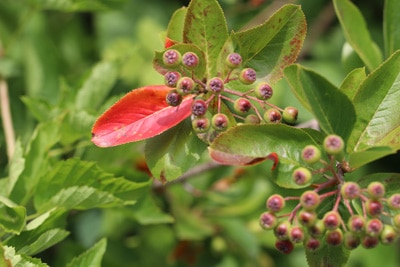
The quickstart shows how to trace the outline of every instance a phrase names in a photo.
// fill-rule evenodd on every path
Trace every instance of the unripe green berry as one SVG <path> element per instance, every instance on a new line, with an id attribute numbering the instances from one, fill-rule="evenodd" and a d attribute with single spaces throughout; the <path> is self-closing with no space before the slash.
<path id="1" fill-rule="evenodd" d="M 227 129 L 229 124 L 229 120 L 227 116 L 225 114 L 221 113 L 217 113 L 212 117 L 211 124 L 214 129 L 218 131 L 223 131 Z"/>
<path id="2" fill-rule="evenodd" d="M 250 110 L 252 106 L 249 100 L 245 98 L 239 98 L 235 100 L 234 105 L 234 110 L 239 113 L 245 114 L 246 113 Z"/>
<path id="3" fill-rule="evenodd" d="M 343 151 L 344 147 L 344 142 L 342 138 L 340 136 L 331 134 L 324 138 L 323 145 L 325 151 L 329 154 L 331 155 L 335 155 L 339 154 Z"/>
<path id="4" fill-rule="evenodd" d="M 169 71 L 164 75 L 164 79 L 165 85 L 169 86 L 170 87 L 176 87 L 178 81 L 181 77 L 180 73 L 175 71 Z"/>
<path id="5" fill-rule="evenodd" d="M 384 197 L 385 193 L 385 189 L 384 185 L 380 182 L 379 182 L 375 181 L 377 182 L 372 182 L 368 185 L 367 190 L 368 193 L 370 197 L 374 199 L 378 199 Z"/>
<path id="6" fill-rule="evenodd" d="M 204 117 L 200 117 L 192 120 L 192 127 L 196 133 L 203 133 L 207 131 L 210 127 L 210 122 L 208 118 Z"/>
<path id="7" fill-rule="evenodd" d="M 392 226 L 388 225 L 385 225 L 383 230 L 380 235 L 380 239 L 382 244 L 387 245 L 392 244 L 397 240 L 398 236 L 397 232 L 395 230 Z"/>
<path id="8" fill-rule="evenodd" d="M 266 208 L 270 211 L 274 213 L 281 211 L 285 206 L 285 200 L 282 196 L 278 194 L 274 194 L 269 197 L 266 202 Z"/>
<path id="9" fill-rule="evenodd" d="M 273 90 L 269 83 L 265 82 L 262 82 L 258 83 L 254 90 L 255 95 L 258 99 L 262 100 L 266 100 L 270 99 L 273 95 Z"/>
<path id="10" fill-rule="evenodd" d="M 215 78 L 211 78 L 207 83 L 207 90 L 214 93 L 219 93 L 223 91 L 224 89 L 224 82 L 221 78 L 217 77 L 213 77 Z"/>
<path id="11" fill-rule="evenodd" d="M 341 190 L 341 194 L 344 199 L 348 199 L 351 200 L 359 197 L 361 193 L 361 190 L 358 184 L 354 182 L 346 182 L 342 185 Z"/>
<path id="12" fill-rule="evenodd" d="M 243 83 L 243 84 L 247 84 L 247 85 L 251 84 L 255 82 L 257 78 L 256 72 L 254 69 L 250 68 L 246 68 L 242 70 L 239 75 L 239 81 Z"/>
<path id="13" fill-rule="evenodd" d="M 166 101 L 169 106 L 174 106 L 174 107 L 179 105 L 182 101 L 182 96 L 176 91 L 178 90 L 172 90 L 168 92 L 166 96 Z"/>
<path id="14" fill-rule="evenodd" d="M 324 222 L 321 220 L 317 220 L 313 226 L 308 227 L 308 231 L 311 236 L 317 238 L 322 237 L 324 234 L 326 229 L 325 228 Z"/>
<path id="15" fill-rule="evenodd" d="M 293 180 L 296 184 L 301 186 L 306 185 L 311 181 L 312 176 L 311 172 L 307 169 L 303 167 L 299 167 L 293 171 L 292 176 Z"/>
<path id="16" fill-rule="evenodd" d="M 328 245 L 337 246 L 341 244 L 342 244 L 343 240 L 343 233 L 341 229 L 339 228 L 337 228 L 333 230 L 328 230 L 325 235 L 326 241 L 326 242 Z"/>
<path id="17" fill-rule="evenodd" d="M 232 69 L 236 68 L 240 66 L 242 62 L 242 58 L 240 54 L 236 53 L 232 53 L 228 55 L 225 62 L 227 66 L 231 69 Z"/>
<path id="18" fill-rule="evenodd" d="M 314 210 L 319 206 L 320 202 L 320 198 L 319 194 L 314 191 L 309 190 L 302 193 L 302 194 L 300 197 L 300 203 L 303 208 L 307 210 Z"/>
<path id="19" fill-rule="evenodd" d="M 360 245 L 360 240 L 359 236 L 358 236 L 352 232 L 345 232 L 344 235 L 343 239 L 343 243 L 346 248 L 350 250 L 352 250 L 356 248 Z"/>
<path id="20" fill-rule="evenodd" d="M 197 55 L 195 53 L 191 52 L 187 52 L 183 54 L 182 59 L 182 64 L 186 67 L 190 69 L 192 69 L 199 65 L 199 59 Z"/>
<path id="21" fill-rule="evenodd" d="M 183 77 L 177 81 L 176 89 L 180 94 L 185 95 L 192 93 L 195 87 L 195 82 L 189 77 Z"/>
<path id="22" fill-rule="evenodd" d="M 388 207 L 393 210 L 399 210 L 400 208 L 400 194 L 398 193 L 394 193 L 396 194 L 391 195 L 387 200 Z"/>
<path id="23" fill-rule="evenodd" d="M 265 230 L 271 230 L 277 226 L 278 222 L 278 220 L 274 214 L 270 212 L 265 212 L 260 215 L 259 223 L 260 221 L 260 226 Z"/>
<path id="24" fill-rule="evenodd" d="M 276 109 L 274 108 L 270 108 L 265 112 L 263 116 L 264 120 L 268 123 L 277 123 L 281 122 L 282 116 L 280 112 Z"/>
<path id="25" fill-rule="evenodd" d="M 400 213 L 395 215 L 394 215 L 393 219 L 392 217 L 393 226 L 397 228 L 398 229 L 400 229 Z"/>
<path id="26" fill-rule="evenodd" d="M 325 228 L 329 230 L 333 230 L 338 228 L 339 227 L 341 222 L 341 218 L 338 212 L 336 211 L 328 211 L 324 216 L 322 220 L 323 220 Z"/>
<path id="27" fill-rule="evenodd" d="M 298 109 L 297 109 L 293 107 L 287 107 L 283 110 L 282 115 L 282 117 L 284 121 L 290 124 L 294 124 L 297 120 L 298 114 Z"/>
<path id="28" fill-rule="evenodd" d="M 195 99 L 192 104 L 192 114 L 198 117 L 204 116 L 206 114 L 208 106 L 207 105 L 207 104 L 204 100 L 200 99 Z"/>
<path id="29" fill-rule="evenodd" d="M 319 161 L 321 157 L 321 153 L 320 149 L 313 145 L 308 145 L 302 150 L 301 155 L 302 158 L 306 163 L 313 164 Z"/>
<path id="30" fill-rule="evenodd" d="M 259 124 L 260 122 L 260 120 L 258 116 L 254 114 L 251 114 L 247 115 L 244 121 L 244 123 L 251 124 Z"/>
<path id="31" fill-rule="evenodd" d="M 163 55 L 163 63 L 168 66 L 173 67 L 174 67 L 178 66 L 181 62 L 182 57 L 181 56 L 180 52 L 174 49 L 168 49 L 170 50 L 166 50 Z"/>

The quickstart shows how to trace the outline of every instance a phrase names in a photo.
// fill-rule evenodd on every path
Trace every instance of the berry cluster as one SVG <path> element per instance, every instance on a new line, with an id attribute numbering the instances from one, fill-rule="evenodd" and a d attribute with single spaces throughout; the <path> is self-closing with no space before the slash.
<path id="1" fill-rule="evenodd" d="M 195 69 L 200 66 L 199 56 L 192 52 L 187 52 L 182 55 L 178 50 L 170 48 L 164 52 L 162 57 L 163 63 L 167 70 L 164 76 L 166 85 L 173 88 L 166 97 L 166 102 L 171 106 L 178 106 L 184 97 L 190 95 L 194 97 L 194 101 L 192 107 L 192 125 L 194 130 L 198 133 L 202 133 L 206 132 L 210 129 L 217 131 L 224 131 L 229 127 L 233 120 L 251 124 L 268 123 L 278 123 L 283 120 L 287 123 L 292 124 L 296 122 L 298 114 L 298 110 L 293 107 L 287 107 L 282 109 L 266 101 L 273 97 L 273 88 L 266 82 L 257 82 L 257 74 L 255 70 L 251 68 L 241 68 L 242 62 L 242 58 L 240 54 L 236 53 L 232 53 L 227 56 L 225 62 L 225 67 L 228 71 L 226 77 L 221 77 L 217 76 L 209 78 L 199 77 L 195 77 Z M 237 91 L 230 88 L 229 83 L 238 80 L 244 87 L 251 86 L 251 88 L 245 92 Z M 230 103 L 230 112 L 226 112 L 221 106 L 221 100 L 225 103 Z"/>
<path id="2" fill-rule="evenodd" d="M 337 163 L 343 151 L 344 143 L 338 135 L 329 135 L 324 139 L 323 148 L 330 162 L 321 159 L 321 150 L 313 145 L 306 146 L 302 151 L 301 157 L 310 167 L 319 162 L 323 167 L 312 171 L 302 166 L 293 172 L 292 178 L 298 185 L 310 184 L 313 175 L 319 174 L 326 180 L 317 184 L 312 184 L 312 189 L 305 190 L 300 196 L 286 197 L 276 194 L 269 197 L 266 202 L 267 211 L 260 215 L 260 224 L 263 229 L 273 231 L 277 240 L 275 244 L 277 249 L 283 253 L 288 254 L 293 250 L 295 244 L 302 243 L 307 250 L 314 251 L 318 249 L 324 244 L 335 246 L 341 245 L 350 250 L 356 248 L 360 245 L 366 248 L 372 248 L 380 244 L 392 244 L 398 237 L 400 233 L 400 194 L 396 193 L 387 197 L 384 185 L 380 182 L 372 182 L 365 188 L 361 188 L 358 183 L 344 180 L 344 174 L 348 171 L 342 163 Z M 284 210 L 287 201 L 293 200 L 298 202 L 290 212 L 285 214 L 279 214 Z"/>

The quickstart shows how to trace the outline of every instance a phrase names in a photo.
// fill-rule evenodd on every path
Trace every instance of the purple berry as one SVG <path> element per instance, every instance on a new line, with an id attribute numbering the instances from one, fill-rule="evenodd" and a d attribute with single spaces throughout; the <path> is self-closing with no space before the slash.
<path id="1" fill-rule="evenodd" d="M 181 77 L 180 73 L 175 71 L 169 71 L 171 72 L 167 72 L 164 76 L 164 80 L 165 84 L 166 85 L 170 87 L 174 87 L 176 86 L 178 81 Z"/>
<path id="2" fill-rule="evenodd" d="M 303 185 L 307 185 L 311 180 L 312 176 L 311 172 L 307 169 L 303 167 L 299 167 L 293 171 L 292 176 L 293 181 L 298 185 L 303 186 Z"/>
<path id="3" fill-rule="evenodd" d="M 183 65 L 190 69 L 192 69 L 199 65 L 199 60 L 198 56 L 195 53 L 191 52 L 187 52 L 183 54 L 182 61 Z"/>
<path id="4" fill-rule="evenodd" d="M 172 90 L 168 92 L 166 96 L 166 101 L 169 106 L 174 106 L 174 107 L 179 105 L 182 101 L 182 97 L 176 90 Z"/>
<path id="5" fill-rule="evenodd" d="M 336 155 L 342 152 L 344 148 L 344 143 L 343 139 L 340 136 L 332 134 L 330 135 L 329 135 L 324 139 L 323 144 L 324 149 L 327 153 L 332 155 Z"/>
<path id="6" fill-rule="evenodd" d="M 245 98 L 239 98 L 235 100 L 234 105 L 234 110 L 239 113 L 245 114 L 246 113 L 250 110 L 252 106 L 249 100 Z"/>
<path id="7" fill-rule="evenodd" d="M 224 89 L 224 82 L 221 78 L 217 77 L 213 77 L 215 78 L 211 78 L 207 83 L 207 90 L 214 93 L 219 93 L 223 91 Z"/>
<path id="8" fill-rule="evenodd" d="M 223 131 L 227 129 L 228 128 L 229 120 L 227 116 L 225 114 L 221 113 L 216 113 L 212 118 L 212 119 L 211 123 L 213 128 L 218 131 Z"/>
<path id="9" fill-rule="evenodd" d="M 185 95 L 192 93 L 195 87 L 195 82 L 189 77 L 183 77 L 177 81 L 176 89 L 180 94 Z"/>
<path id="10" fill-rule="evenodd" d="M 257 75 L 255 70 L 251 68 L 246 68 L 242 70 L 239 75 L 239 81 L 243 83 L 243 84 L 247 84 L 247 85 L 251 84 L 255 82 L 257 78 Z"/>
<path id="11" fill-rule="evenodd" d="M 163 55 L 163 63 L 168 66 L 174 67 L 179 65 L 181 62 L 181 56 L 180 52 L 174 49 L 168 49 L 170 50 L 166 50 Z"/>
<path id="12" fill-rule="evenodd" d="M 343 197 L 343 198 L 351 200 L 359 197 L 361 193 L 361 190 L 358 184 L 354 182 L 346 182 L 342 185 L 341 190 L 341 194 Z"/>
<path id="13" fill-rule="evenodd" d="M 380 182 L 372 182 L 368 185 L 367 190 L 367 191 L 370 197 L 376 199 L 378 199 L 384 197 L 385 193 L 385 189 L 384 185 Z"/>
<path id="14" fill-rule="evenodd" d="M 338 228 L 341 222 L 341 218 L 338 212 L 334 211 L 330 211 L 326 213 L 323 218 L 324 226 L 329 230 L 333 230 Z"/>
<path id="15" fill-rule="evenodd" d="M 319 194 L 314 191 L 309 190 L 304 192 L 303 192 L 300 198 L 300 203 L 303 208 L 307 210 L 315 210 L 318 206 L 320 203 L 320 198 Z"/>
<path id="16" fill-rule="evenodd" d="M 310 164 L 313 164 L 319 161 L 321 157 L 321 153 L 320 149 L 313 145 L 309 145 L 305 147 L 304 148 L 301 153 L 301 156 L 304 161 Z"/>
<path id="17" fill-rule="evenodd" d="M 291 241 L 287 240 L 278 240 L 277 242 L 276 240 L 275 246 L 277 250 L 285 254 L 290 254 L 292 251 L 294 247 L 293 243 Z"/>
<path id="18" fill-rule="evenodd" d="M 282 116 L 280 112 L 276 109 L 274 108 L 270 108 L 265 112 L 263 116 L 264 120 L 268 123 L 277 123 L 281 122 Z"/>
<path id="19" fill-rule="evenodd" d="M 198 117 L 204 116 L 206 114 L 207 110 L 207 104 L 204 100 L 200 99 L 197 99 L 193 101 L 192 106 L 192 114 Z"/>
<path id="20" fill-rule="evenodd" d="M 274 194 L 269 197 L 266 202 L 266 206 L 268 210 L 274 213 L 281 211 L 285 206 L 285 200 L 282 196 L 278 194 Z"/>
<path id="21" fill-rule="evenodd" d="M 284 121 L 290 124 L 294 124 L 297 120 L 298 114 L 298 109 L 297 109 L 293 107 L 287 107 L 283 110 L 282 115 L 282 117 Z"/>
<path id="22" fill-rule="evenodd" d="M 192 120 L 192 128 L 193 128 L 195 132 L 199 133 L 203 133 L 207 131 L 210 127 L 210 122 L 208 118 L 204 117 L 200 117 Z"/>
<path id="23" fill-rule="evenodd" d="M 262 82 L 258 83 L 254 90 L 255 95 L 258 99 L 263 100 L 267 100 L 271 98 L 273 94 L 273 90 L 269 83 L 265 82 Z"/>
<path id="24" fill-rule="evenodd" d="M 400 208 L 400 194 L 398 193 L 396 193 L 389 197 L 389 200 L 388 198 L 387 203 L 390 209 L 395 210 L 399 210 Z"/>
<path id="25" fill-rule="evenodd" d="M 227 56 L 226 61 L 227 66 L 232 69 L 239 67 L 242 62 L 242 58 L 240 54 L 236 53 L 232 53 Z"/>
<path id="26" fill-rule="evenodd" d="M 265 212 L 260 215 L 259 223 L 260 221 L 260 226 L 265 230 L 270 230 L 274 228 L 275 228 L 278 223 L 278 220 L 274 214 L 270 212 Z"/>

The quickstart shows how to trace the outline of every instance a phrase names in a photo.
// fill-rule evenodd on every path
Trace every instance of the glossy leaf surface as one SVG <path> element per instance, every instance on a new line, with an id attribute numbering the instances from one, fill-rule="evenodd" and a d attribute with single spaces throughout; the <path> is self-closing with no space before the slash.
<path id="1" fill-rule="evenodd" d="M 167 93 L 172 89 L 166 86 L 158 85 L 156 86 L 147 86 L 132 91 L 126 95 L 101 115 L 94 125 L 92 131 L 93 136 L 92 141 L 98 146 L 103 147 L 107 147 L 119 145 L 130 142 L 134 142 L 153 137 L 176 125 L 191 114 L 191 106 L 192 100 L 190 97 L 183 100 L 179 106 L 173 107 L 167 104 L 165 100 Z"/>

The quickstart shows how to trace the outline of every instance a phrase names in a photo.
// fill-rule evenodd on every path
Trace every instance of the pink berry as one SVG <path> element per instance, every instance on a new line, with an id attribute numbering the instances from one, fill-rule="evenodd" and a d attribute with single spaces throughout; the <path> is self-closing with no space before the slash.
<path id="1" fill-rule="evenodd" d="M 262 82 L 258 83 L 254 90 L 254 93 L 257 98 L 261 100 L 266 100 L 270 99 L 273 95 L 273 90 L 269 83 L 265 82 Z"/>
<path id="2" fill-rule="evenodd" d="M 274 213 L 281 211 L 285 206 L 285 200 L 282 196 L 278 194 L 273 194 L 275 195 L 270 196 L 266 202 L 266 206 L 268 210 Z"/>
<path id="3" fill-rule="evenodd" d="M 190 69 L 192 69 L 199 65 L 199 59 L 197 55 L 195 53 L 191 52 L 187 52 L 183 54 L 182 61 L 183 65 Z"/>
<path id="4" fill-rule="evenodd" d="M 200 117 L 192 120 L 192 126 L 195 132 L 199 133 L 203 133 L 207 131 L 210 127 L 210 121 L 208 118 L 204 117 Z"/>
<path id="5" fill-rule="evenodd" d="M 182 97 L 176 90 L 172 90 L 168 92 L 166 96 L 166 101 L 169 106 L 178 106 L 182 101 Z"/>
<path id="6" fill-rule="evenodd" d="M 293 226 L 290 230 L 289 239 L 294 243 L 298 243 L 303 242 L 304 238 L 304 232 L 302 228 L 303 227 L 297 226 Z"/>
<path id="7" fill-rule="evenodd" d="M 367 221 L 365 229 L 366 234 L 372 236 L 379 236 L 383 229 L 383 224 L 380 219 L 374 218 L 372 219 Z"/>
<path id="8" fill-rule="evenodd" d="M 358 234 L 362 233 L 364 231 L 365 227 L 365 220 L 362 216 L 358 215 L 354 215 L 350 217 L 347 224 L 350 231 L 355 233 Z"/>
<path id="9" fill-rule="evenodd" d="M 265 112 L 263 116 L 264 120 L 268 123 L 277 123 L 281 122 L 282 118 L 282 116 L 280 112 L 276 109 L 274 108 L 270 108 Z"/>
<path id="10" fill-rule="evenodd" d="M 211 124 L 214 129 L 218 131 L 223 131 L 227 129 L 229 124 L 229 120 L 227 116 L 225 114 L 221 113 L 217 113 L 212 117 Z"/>
<path id="11" fill-rule="evenodd" d="M 207 104 L 204 100 L 200 99 L 197 99 L 193 101 L 192 106 L 192 114 L 198 117 L 204 116 L 206 114 L 207 110 Z"/>
<path id="12" fill-rule="evenodd" d="M 330 211 L 325 214 L 322 220 L 323 220 L 325 228 L 330 230 L 337 229 L 339 226 L 341 222 L 341 218 L 338 212 L 334 211 Z"/>
<path id="13" fill-rule="evenodd" d="M 171 72 L 167 72 L 164 76 L 164 80 L 166 85 L 170 87 L 174 87 L 176 86 L 178 81 L 181 77 L 180 73 L 175 71 L 169 71 Z"/>
<path id="14" fill-rule="evenodd" d="M 388 198 L 387 203 L 390 209 L 395 210 L 399 210 L 400 208 L 400 194 L 398 193 L 396 193 L 389 197 L 389 200 Z"/>
<path id="15" fill-rule="evenodd" d="M 232 69 L 236 68 L 240 66 L 242 62 L 242 58 L 240 54 L 236 53 L 232 53 L 227 56 L 226 61 L 227 66 Z"/>
<path id="16" fill-rule="evenodd" d="M 319 194 L 314 191 L 309 190 L 304 192 L 303 192 L 301 196 L 300 197 L 300 203 L 303 208 L 307 210 L 314 210 L 319 206 L 320 202 L 320 198 Z"/>
<path id="17" fill-rule="evenodd" d="M 297 184 L 301 186 L 306 185 L 311 181 L 312 176 L 311 172 L 307 169 L 303 167 L 299 167 L 293 171 L 292 175 L 293 181 Z"/>
<path id="18" fill-rule="evenodd" d="M 247 84 L 247 85 L 251 84 L 255 82 L 257 78 L 256 72 L 254 69 L 250 68 L 246 68 L 242 70 L 239 75 L 239 81 L 243 83 L 243 84 Z"/>
<path id="19" fill-rule="evenodd" d="M 266 212 L 262 213 L 259 220 L 260 222 L 261 227 L 265 230 L 270 230 L 274 228 L 278 223 L 278 220 L 274 214 L 270 212 Z"/>
<path id="20" fill-rule="evenodd" d="M 217 77 L 213 77 L 215 78 L 211 78 L 207 83 L 207 90 L 214 93 L 219 93 L 223 91 L 224 89 L 224 82 L 221 78 Z"/>
<path id="21" fill-rule="evenodd" d="M 185 95 L 192 93 L 195 87 L 195 82 L 189 77 L 183 77 L 177 81 L 176 89 L 180 94 Z"/>
<path id="22" fill-rule="evenodd" d="M 383 207 L 382 203 L 378 200 L 372 199 L 368 199 L 365 203 L 367 213 L 371 216 L 374 217 L 379 216 L 383 211 Z"/>
<path id="23" fill-rule="evenodd" d="M 181 56 L 180 52 L 174 49 L 168 49 L 170 50 L 166 50 L 163 55 L 163 63 L 168 66 L 174 67 L 179 65 L 181 62 Z"/>
<path id="24" fill-rule="evenodd" d="M 277 238 L 281 240 L 285 240 L 289 239 L 289 235 L 291 227 L 291 224 L 287 221 L 283 221 L 276 226 L 274 230 L 274 233 Z"/>
<path id="25" fill-rule="evenodd" d="M 310 164 L 313 164 L 319 161 L 321 157 L 321 153 L 320 149 L 313 145 L 307 145 L 302 151 L 301 156 L 304 161 Z"/>
<path id="26" fill-rule="evenodd" d="M 342 152 L 344 148 L 344 143 L 343 139 L 340 136 L 332 134 L 330 135 L 329 135 L 324 139 L 323 144 L 324 149 L 327 153 L 332 155 L 336 155 Z"/>
<path id="27" fill-rule="evenodd" d="M 317 215 L 315 211 L 311 211 L 305 210 L 303 209 L 298 212 L 297 217 L 300 223 L 301 224 L 308 227 L 312 227 L 316 222 L 317 220 Z"/>
<path id="28" fill-rule="evenodd" d="M 368 185 L 367 190 L 367 191 L 370 197 L 376 199 L 378 199 L 384 197 L 385 193 L 385 189 L 384 185 L 380 182 L 372 182 Z"/>
<path id="29" fill-rule="evenodd" d="M 250 110 L 252 106 L 251 103 L 248 99 L 244 98 L 239 98 L 235 100 L 234 105 L 234 110 L 239 113 L 245 114 L 246 113 Z"/>
<path id="30" fill-rule="evenodd" d="M 343 184 L 341 188 L 341 194 L 343 197 L 343 198 L 351 200 L 359 197 L 361 193 L 361 190 L 358 184 L 354 182 L 347 182 Z"/>

